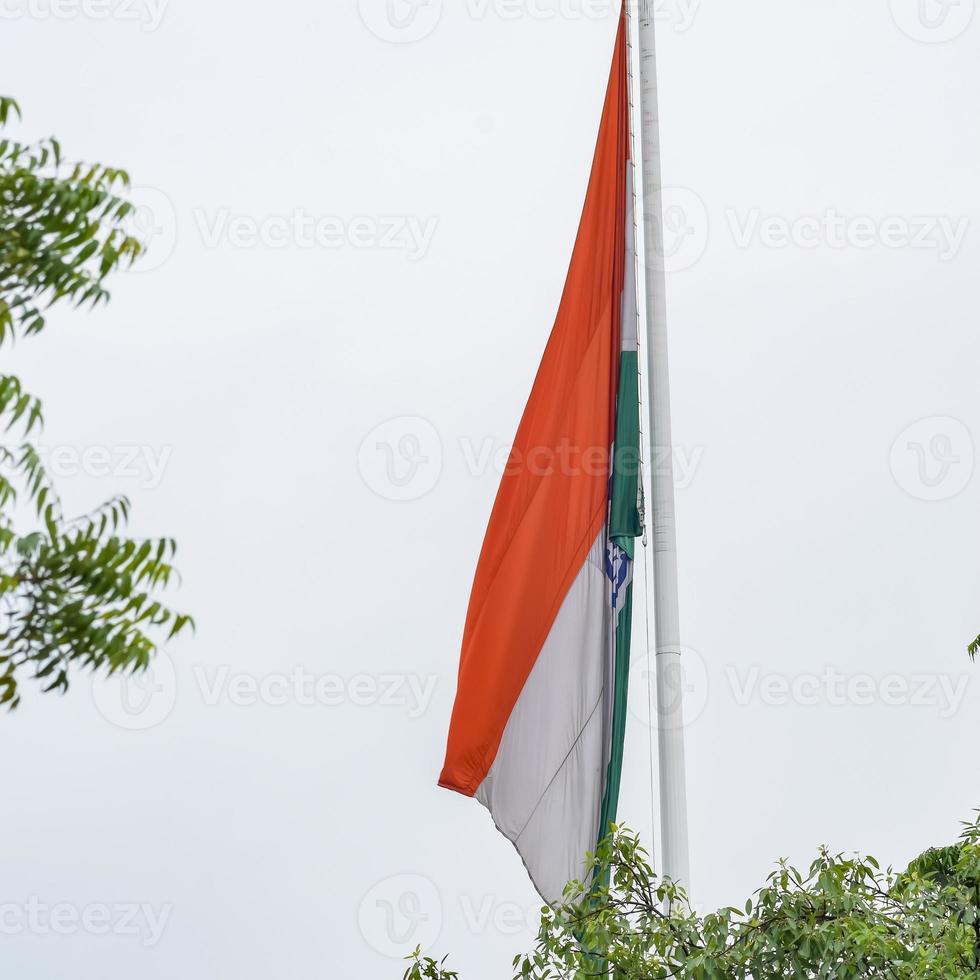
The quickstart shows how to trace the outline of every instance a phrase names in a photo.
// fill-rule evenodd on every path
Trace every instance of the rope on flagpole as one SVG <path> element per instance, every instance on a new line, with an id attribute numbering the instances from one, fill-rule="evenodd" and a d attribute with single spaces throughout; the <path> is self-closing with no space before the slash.
<path id="1" fill-rule="evenodd" d="M 652 650 L 650 616 L 651 603 L 649 561 L 649 541 L 645 501 L 648 497 L 645 485 L 646 459 L 644 411 L 645 407 L 641 350 L 641 344 L 646 340 L 640 319 L 639 291 L 640 273 L 638 244 L 640 240 L 639 215 L 636 181 L 636 146 L 634 92 L 634 57 L 632 0 L 624 0 L 626 21 L 627 62 L 629 118 L 630 162 L 634 177 L 632 184 L 634 243 L 634 286 L 637 294 L 636 311 L 637 361 L 639 384 L 640 499 L 639 503 L 643 530 L 643 582 L 645 629 L 645 651 L 649 663 L 646 671 L 650 806 L 651 810 L 651 832 L 649 847 L 652 860 L 656 862 L 656 838 L 659 810 L 656 787 L 657 783 L 657 754 L 655 736 L 656 715 L 654 709 L 654 670 L 650 655 Z"/>

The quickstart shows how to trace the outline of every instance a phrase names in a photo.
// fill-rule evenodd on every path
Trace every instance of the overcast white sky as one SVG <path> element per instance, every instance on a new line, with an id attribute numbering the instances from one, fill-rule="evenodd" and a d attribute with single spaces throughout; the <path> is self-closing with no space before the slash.
<path id="1" fill-rule="evenodd" d="M 151 249 L 143 269 L 117 279 L 112 305 L 95 315 L 57 315 L 49 332 L 3 356 L 47 402 L 45 443 L 71 509 L 85 509 L 120 491 L 133 497 L 135 534 L 175 534 L 185 583 L 172 601 L 198 615 L 198 636 L 175 645 L 144 689 L 78 679 L 66 699 L 30 697 L 4 724 L 0 802 L 0 972 L 34 980 L 302 980 L 332 976 L 401 977 L 396 957 L 418 942 L 450 954 L 468 980 L 500 980 L 531 939 L 536 899 L 517 858 L 478 805 L 437 789 L 469 586 L 499 474 L 557 306 L 587 177 L 615 28 L 612 0 L 434 0 L 413 11 L 402 1 L 0 0 L 0 89 L 22 101 L 21 136 L 59 135 L 69 155 L 129 167 Z M 704 907 L 745 900 L 779 855 L 807 861 L 820 841 L 896 863 L 953 836 L 980 796 L 974 775 L 980 682 L 964 653 L 980 622 L 975 442 L 980 432 L 978 288 L 980 22 L 973 1 L 662 0 L 660 44 L 678 496 L 682 625 L 690 672 L 688 739 L 693 892 Z M 622 816 L 651 837 L 641 632 Z"/>

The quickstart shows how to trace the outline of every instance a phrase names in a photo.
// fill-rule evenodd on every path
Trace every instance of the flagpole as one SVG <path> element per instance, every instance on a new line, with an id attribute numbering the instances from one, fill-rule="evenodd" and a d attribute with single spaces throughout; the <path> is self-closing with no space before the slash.
<path id="1" fill-rule="evenodd" d="M 653 0 L 627 0 L 639 3 L 638 46 L 640 65 L 640 95 L 644 255 L 647 321 L 647 380 L 650 411 L 650 479 L 654 579 L 658 733 L 663 874 L 686 888 L 690 886 L 683 706 L 683 689 L 680 638 L 673 465 L 663 235 L 663 204 L 655 29 L 655 5 Z"/>

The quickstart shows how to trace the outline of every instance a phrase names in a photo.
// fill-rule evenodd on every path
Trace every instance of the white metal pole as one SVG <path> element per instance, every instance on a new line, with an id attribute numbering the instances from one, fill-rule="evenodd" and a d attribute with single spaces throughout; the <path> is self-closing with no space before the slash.
<path id="1" fill-rule="evenodd" d="M 657 77 L 654 0 L 639 0 L 638 47 L 640 66 L 640 106 L 648 366 L 647 379 L 651 420 L 650 431 L 651 509 L 655 600 L 658 727 L 663 874 L 686 888 L 690 887 L 681 653 L 680 639 L 673 466 L 663 234 L 663 199 Z"/>

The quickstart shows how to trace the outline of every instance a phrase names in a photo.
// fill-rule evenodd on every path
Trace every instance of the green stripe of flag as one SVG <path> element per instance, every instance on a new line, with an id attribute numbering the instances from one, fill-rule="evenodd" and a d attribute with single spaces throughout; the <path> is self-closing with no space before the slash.
<path id="1" fill-rule="evenodd" d="M 643 534 L 640 500 L 640 439 L 638 355 L 636 349 L 621 352 L 610 513 L 609 536 L 632 560 L 635 554 L 635 539 Z M 607 772 L 606 787 L 601 813 L 600 839 L 608 833 L 610 825 L 616 821 L 621 784 L 628 702 L 633 595 L 633 588 L 630 582 L 616 625 L 613 710 L 611 748 Z"/>

